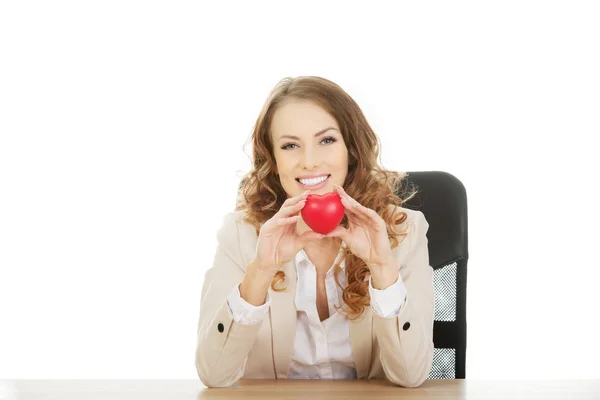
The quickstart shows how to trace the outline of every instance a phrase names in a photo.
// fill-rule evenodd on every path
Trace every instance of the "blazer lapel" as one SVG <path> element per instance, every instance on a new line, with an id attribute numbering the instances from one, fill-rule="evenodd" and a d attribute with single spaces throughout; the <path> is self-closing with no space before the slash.
<path id="1" fill-rule="evenodd" d="M 290 364 L 293 356 L 296 327 L 296 309 L 295 304 L 296 282 L 297 277 L 296 272 L 295 260 L 291 260 L 282 267 L 286 277 L 284 283 L 286 287 L 285 291 L 279 292 L 273 291 L 270 286 L 268 290 L 271 297 L 270 316 L 273 345 L 273 351 L 275 371 L 277 379 L 286 379 L 288 374 Z"/>
<path id="2" fill-rule="evenodd" d="M 357 374 L 357 378 L 361 379 L 369 377 L 368 376 L 371 363 L 372 351 L 372 316 L 370 307 L 366 307 L 362 315 L 357 320 L 350 320 L 350 337 L 352 350 L 355 362 L 355 366 Z"/>

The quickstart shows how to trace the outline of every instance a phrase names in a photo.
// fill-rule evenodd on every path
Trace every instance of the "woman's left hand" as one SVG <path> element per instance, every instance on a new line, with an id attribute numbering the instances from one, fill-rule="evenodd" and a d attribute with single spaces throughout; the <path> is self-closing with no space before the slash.
<path id="1" fill-rule="evenodd" d="M 348 228 L 345 228 L 341 225 L 325 236 L 330 237 L 339 237 L 343 240 L 354 255 L 362 259 L 371 270 L 378 267 L 385 267 L 392 264 L 392 254 L 388 237 L 386 222 L 373 210 L 363 206 L 347 194 L 340 186 L 334 185 L 334 191 L 340 196 L 342 203 L 346 210 L 345 212 L 348 217 Z"/>

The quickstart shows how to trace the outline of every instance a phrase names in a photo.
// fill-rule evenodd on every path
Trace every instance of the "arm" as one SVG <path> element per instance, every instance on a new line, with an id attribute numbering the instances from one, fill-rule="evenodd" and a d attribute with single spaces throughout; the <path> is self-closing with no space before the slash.
<path id="1" fill-rule="evenodd" d="M 397 316 L 406 298 L 407 290 L 400 274 L 399 273 L 396 282 L 384 289 L 379 290 L 373 286 L 372 276 L 369 276 L 369 284 L 370 304 L 373 312 L 380 316 L 388 318 Z"/>
<path id="2" fill-rule="evenodd" d="M 240 292 L 240 285 L 236 285 L 229 294 L 227 298 L 227 303 L 235 321 L 238 323 L 248 325 L 261 323 L 266 315 L 271 303 L 270 296 L 267 292 L 265 303 L 258 306 L 248 303 L 242 296 Z"/>
<path id="3" fill-rule="evenodd" d="M 406 387 L 418 387 L 428 378 L 433 359 L 433 331 L 434 309 L 433 270 L 429 264 L 429 258 L 426 233 L 429 226 L 423 214 L 419 211 L 410 225 L 408 237 L 410 247 L 406 260 L 400 260 L 399 271 L 400 277 L 406 290 L 406 294 L 397 314 L 392 311 L 390 317 L 385 317 L 374 311 L 374 328 L 380 348 L 380 360 L 387 378 L 395 384 Z"/>
<path id="4" fill-rule="evenodd" d="M 227 299 L 231 294 L 245 278 L 245 271 L 239 245 L 239 233 L 234 213 L 229 213 L 225 218 L 222 226 L 217 234 L 217 247 L 212 267 L 206 272 L 201 295 L 200 314 L 197 333 L 197 343 L 195 355 L 195 364 L 199 378 L 207 387 L 220 387 L 229 386 L 236 382 L 243 374 L 248 355 L 255 341 L 262 322 L 249 324 L 238 323 L 235 319 Z"/>

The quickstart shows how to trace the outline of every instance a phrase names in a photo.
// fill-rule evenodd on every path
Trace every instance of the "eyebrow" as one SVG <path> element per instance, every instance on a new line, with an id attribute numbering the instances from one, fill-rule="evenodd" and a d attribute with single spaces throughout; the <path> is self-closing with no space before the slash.
<path id="1" fill-rule="evenodd" d="M 337 131 L 339 132 L 336 128 L 332 127 L 328 127 L 318 132 L 313 136 L 316 137 L 317 137 L 332 129 Z M 291 135 L 281 135 L 278 140 L 280 140 L 286 138 L 298 140 L 302 140 L 299 137 Z"/>

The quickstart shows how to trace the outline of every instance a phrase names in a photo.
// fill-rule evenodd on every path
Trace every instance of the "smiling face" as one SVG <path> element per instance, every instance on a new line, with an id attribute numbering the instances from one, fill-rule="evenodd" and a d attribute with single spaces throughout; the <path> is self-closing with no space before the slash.
<path id="1" fill-rule="evenodd" d="M 336 120 L 321 107 L 312 102 L 304 100 L 290 100 L 283 105 L 274 113 L 271 126 L 273 150 L 280 182 L 289 197 L 298 196 L 308 189 L 311 193 L 322 194 L 333 191 L 333 183 L 343 187 L 348 171 L 348 151 Z"/>

